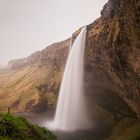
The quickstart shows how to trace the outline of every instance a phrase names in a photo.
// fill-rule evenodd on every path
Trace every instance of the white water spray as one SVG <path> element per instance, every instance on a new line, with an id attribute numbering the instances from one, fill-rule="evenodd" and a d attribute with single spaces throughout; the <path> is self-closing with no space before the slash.
<path id="1" fill-rule="evenodd" d="M 51 124 L 51 126 L 53 129 L 60 130 L 70 130 L 83 129 L 88 127 L 88 119 L 86 111 L 84 98 L 83 91 L 83 72 L 84 66 L 83 68 L 84 58 L 85 45 L 86 33 L 86 27 L 84 27 L 76 39 L 70 51 L 66 65 L 62 81 L 59 94 L 55 116 L 54 120 Z"/>

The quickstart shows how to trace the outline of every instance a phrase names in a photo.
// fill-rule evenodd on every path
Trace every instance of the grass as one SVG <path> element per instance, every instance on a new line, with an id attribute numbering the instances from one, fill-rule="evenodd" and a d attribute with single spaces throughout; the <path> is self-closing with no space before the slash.
<path id="1" fill-rule="evenodd" d="M 9 114 L 0 114 L 0 140 L 16 140 L 14 139 L 19 140 L 56 140 L 56 138 L 53 133 L 48 130 L 45 129 L 45 128 L 37 126 L 37 125 L 30 124 L 26 119 L 17 117 L 15 116 L 13 116 Z"/>
<path id="2" fill-rule="evenodd" d="M 0 111 L 3 112 L 7 112 L 7 109 L 9 105 L 11 107 L 11 111 L 12 113 L 21 112 L 27 111 L 26 109 L 26 105 L 30 103 L 33 99 L 35 101 L 30 108 L 28 108 L 28 112 L 29 110 L 33 110 L 34 107 L 38 105 L 40 100 L 39 100 L 41 95 L 42 96 L 48 100 L 49 106 L 53 108 L 55 105 L 57 96 L 55 91 L 58 91 L 59 83 L 60 85 L 61 73 L 62 75 L 61 70 L 52 71 L 51 68 L 45 67 L 37 68 L 39 67 L 32 67 L 28 66 L 14 72 L 11 74 L 1 74 L 0 77 Z M 43 85 L 47 86 L 47 92 L 42 93 L 38 91 L 38 87 Z M 18 102 L 19 101 L 18 105 L 14 103 Z"/>

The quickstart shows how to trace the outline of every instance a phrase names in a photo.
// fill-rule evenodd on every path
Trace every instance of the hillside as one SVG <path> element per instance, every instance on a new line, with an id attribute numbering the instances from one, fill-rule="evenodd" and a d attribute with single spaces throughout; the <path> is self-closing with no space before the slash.
<path id="1" fill-rule="evenodd" d="M 59 88 L 62 73 L 66 59 L 68 53 L 69 39 L 68 40 L 53 44 L 49 46 L 41 52 L 37 52 L 26 58 L 18 60 L 14 60 L 9 62 L 9 66 L 11 70 L 9 73 L 6 73 L 0 74 L 0 111 L 7 111 L 8 106 L 10 106 L 12 112 L 20 112 L 34 110 L 40 111 L 44 109 L 48 106 L 49 107 L 54 107 L 56 103 L 57 92 Z"/>
<path id="2" fill-rule="evenodd" d="M 20 118 L 15 116 L 13 116 L 9 114 L 0 114 L 0 140 L 12 140 L 16 139 L 21 140 L 56 140 L 56 137 L 49 131 L 44 128 L 39 127 L 31 124 L 26 120 L 24 118 Z"/>

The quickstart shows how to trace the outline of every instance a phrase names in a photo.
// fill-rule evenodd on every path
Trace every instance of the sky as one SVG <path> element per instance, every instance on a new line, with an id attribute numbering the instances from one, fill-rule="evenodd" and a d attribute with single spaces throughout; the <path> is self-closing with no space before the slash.
<path id="1" fill-rule="evenodd" d="M 13 59 L 25 57 L 36 51 L 44 49 L 47 46 L 55 42 L 61 41 L 71 36 L 73 32 L 80 28 L 81 26 L 86 25 L 91 23 L 100 16 L 100 11 L 102 10 L 103 6 L 108 0 L 0 0 L 0 66 L 6 65 L 8 61 Z"/>

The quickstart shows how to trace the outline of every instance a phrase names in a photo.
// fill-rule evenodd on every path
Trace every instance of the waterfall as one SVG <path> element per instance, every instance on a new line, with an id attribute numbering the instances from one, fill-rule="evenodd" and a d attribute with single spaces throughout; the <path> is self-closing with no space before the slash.
<path id="1" fill-rule="evenodd" d="M 83 129 L 88 127 L 88 119 L 86 111 L 83 90 L 83 74 L 84 66 L 83 68 L 84 60 L 85 41 L 86 39 L 86 27 L 84 27 L 81 31 L 76 39 L 73 44 L 70 51 L 65 68 L 64 74 L 63 76 L 59 94 L 54 120 L 51 125 L 54 129 L 59 130 L 70 130 Z"/>

